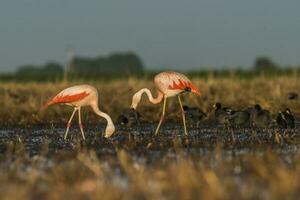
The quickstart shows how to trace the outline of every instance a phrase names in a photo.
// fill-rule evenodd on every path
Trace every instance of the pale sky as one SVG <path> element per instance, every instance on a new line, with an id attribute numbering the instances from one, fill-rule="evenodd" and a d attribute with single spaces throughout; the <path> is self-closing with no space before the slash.
<path id="1" fill-rule="evenodd" d="M 52 60 L 64 63 L 66 59 L 66 52 L 69 47 L 73 48 L 76 54 L 86 56 L 106 55 L 116 51 L 132 51 L 137 53 L 143 60 L 146 67 L 150 69 L 196 69 L 212 67 L 222 67 L 251 66 L 256 56 L 263 55 L 270 56 L 276 62 L 283 65 L 291 65 L 300 64 L 300 0 L 294 0 L 142 0 L 19 0 L 1 0 L 0 5 L 0 71 L 5 72 L 15 70 L 17 66 L 25 64 L 41 64 Z"/>

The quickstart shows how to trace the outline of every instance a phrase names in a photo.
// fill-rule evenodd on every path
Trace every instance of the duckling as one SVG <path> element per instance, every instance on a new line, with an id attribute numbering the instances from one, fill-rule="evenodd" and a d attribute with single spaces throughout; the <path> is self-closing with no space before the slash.
<path id="1" fill-rule="evenodd" d="M 282 128 L 295 128 L 295 120 L 293 115 L 289 108 L 287 108 L 287 110 L 286 108 L 284 112 L 280 111 L 277 116 L 276 121 L 279 127 Z"/>
<path id="2" fill-rule="evenodd" d="M 229 117 L 234 111 L 231 109 L 227 107 L 223 107 L 223 109 L 221 103 L 217 102 L 213 107 L 215 108 L 215 118 L 218 123 L 226 125 L 229 123 Z"/>
<path id="3" fill-rule="evenodd" d="M 271 113 L 268 110 L 262 109 L 260 105 L 258 104 L 257 103 L 254 107 L 254 110 L 252 118 L 253 121 L 252 122 L 255 127 L 261 128 L 265 128 L 269 127 L 272 121 Z"/>
<path id="4" fill-rule="evenodd" d="M 248 112 L 248 109 L 244 110 L 238 111 L 233 111 L 231 115 L 229 117 L 229 122 L 231 126 L 243 126 L 247 124 L 248 122 L 249 124 L 251 114 L 249 110 Z"/>
<path id="5" fill-rule="evenodd" d="M 118 118 L 117 122 L 122 125 L 124 125 L 130 127 L 134 126 L 135 125 L 139 125 L 140 123 L 140 117 L 141 117 L 140 113 L 135 110 L 130 108 L 131 109 L 125 109 L 122 113 Z"/>
<path id="6" fill-rule="evenodd" d="M 189 107 L 185 105 L 183 107 L 188 124 L 189 123 L 192 127 L 195 123 L 197 128 L 198 127 L 200 122 L 203 118 L 207 117 L 207 114 L 200 109 L 196 107 Z"/>

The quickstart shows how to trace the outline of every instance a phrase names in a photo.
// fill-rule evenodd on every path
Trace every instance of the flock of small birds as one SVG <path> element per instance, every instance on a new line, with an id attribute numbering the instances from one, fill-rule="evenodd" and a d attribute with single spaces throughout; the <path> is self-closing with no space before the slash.
<path id="1" fill-rule="evenodd" d="M 273 120 L 272 117 L 271 112 L 261 107 L 261 105 L 257 104 L 252 107 L 247 108 L 242 110 L 235 110 L 229 107 L 225 107 L 220 103 L 218 102 L 213 105 L 214 111 L 213 116 L 213 120 L 218 124 L 224 125 L 226 127 L 233 127 L 237 128 L 246 127 L 264 128 L 268 128 L 272 126 L 276 123 L 276 126 L 283 129 L 290 128 L 295 128 L 295 118 L 293 114 L 289 108 L 286 108 L 285 110 L 278 112 L 276 119 Z M 203 119 L 207 119 L 209 115 L 197 107 L 190 107 L 185 105 L 183 107 L 185 114 L 186 119 L 190 126 L 194 126 L 198 127 Z M 118 124 L 125 125 L 131 127 L 140 125 L 140 121 L 141 117 L 140 113 L 133 109 L 127 109 L 118 117 Z"/>
<path id="2" fill-rule="evenodd" d="M 184 104 L 183 108 L 185 116 L 188 126 L 196 128 L 199 128 L 201 123 L 205 120 L 213 122 L 213 125 L 221 125 L 222 127 L 231 128 L 253 127 L 254 128 L 275 128 L 275 127 L 283 129 L 295 129 L 295 118 L 290 108 L 287 108 L 278 112 L 276 117 L 274 120 L 270 111 L 264 108 L 259 104 L 239 110 L 234 109 L 230 107 L 224 106 L 219 102 L 218 102 L 213 105 L 213 109 L 212 109 L 207 113 L 197 107 L 190 107 Z M 119 116 L 118 120 L 118 124 L 124 125 L 128 127 L 132 127 L 139 126 L 142 117 L 140 113 L 134 109 L 130 108 L 123 111 L 123 113 Z M 298 93 L 294 92 L 290 92 L 286 94 L 287 99 L 291 101 L 295 101 L 299 99 Z"/>
<path id="3" fill-rule="evenodd" d="M 243 110 L 234 110 L 228 107 L 222 107 L 220 103 L 215 103 L 215 109 L 214 116 L 217 122 L 226 126 L 237 127 L 249 126 L 259 128 L 268 128 L 272 125 L 273 121 L 271 113 L 267 110 L 262 108 L 258 103 L 253 107 L 249 107 Z M 295 119 L 290 109 L 286 108 L 284 111 L 280 111 L 277 115 L 276 120 L 275 120 L 279 128 L 295 128 Z"/>

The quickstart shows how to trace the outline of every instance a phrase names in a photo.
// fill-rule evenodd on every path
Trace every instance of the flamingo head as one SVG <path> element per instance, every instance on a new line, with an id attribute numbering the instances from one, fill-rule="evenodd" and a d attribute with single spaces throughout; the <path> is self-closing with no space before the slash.
<path id="1" fill-rule="evenodd" d="M 115 131 L 115 127 L 112 125 L 108 125 L 106 128 L 104 137 L 107 138 L 109 138 Z"/>
<path id="2" fill-rule="evenodd" d="M 142 92 L 144 91 L 140 91 L 136 93 L 135 93 L 132 98 L 132 102 L 131 107 L 132 109 L 136 110 L 136 109 L 138 105 L 141 100 Z"/>

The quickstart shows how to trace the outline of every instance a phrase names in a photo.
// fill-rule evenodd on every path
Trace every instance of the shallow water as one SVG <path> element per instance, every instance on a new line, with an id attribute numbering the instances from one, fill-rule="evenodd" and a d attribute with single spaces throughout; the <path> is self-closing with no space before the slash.
<path id="1" fill-rule="evenodd" d="M 124 148 L 136 157 L 145 157 L 150 160 L 154 160 L 163 156 L 174 153 L 178 149 L 182 150 L 185 154 L 194 156 L 207 154 L 219 147 L 223 150 L 223 155 L 238 154 L 245 154 L 251 152 L 263 152 L 268 149 L 280 152 L 284 154 L 293 154 L 299 152 L 300 140 L 300 127 L 298 122 L 295 129 L 286 129 L 286 130 L 274 128 L 267 129 L 239 128 L 226 128 L 218 126 L 201 126 L 198 128 L 188 128 L 188 135 L 184 136 L 182 124 L 172 123 L 165 123 L 162 128 L 158 136 L 153 136 L 157 123 L 144 123 L 137 127 L 130 128 L 117 125 L 115 134 L 109 139 L 102 137 L 101 133 L 104 128 L 104 124 L 97 126 L 86 126 L 85 131 L 87 140 L 83 141 L 79 130 L 76 126 L 71 128 L 67 140 L 63 140 L 64 131 L 64 127 L 60 125 L 35 126 L 26 128 L 16 127 L 11 127 L 0 129 L 0 151 L 5 152 L 9 143 L 23 143 L 25 151 L 31 156 L 39 155 L 43 148 L 47 148 L 47 156 L 51 156 L 60 151 L 75 152 L 81 148 L 91 150 L 95 150 L 99 156 L 106 157 L 106 156 L 115 155 L 116 148 Z"/>

